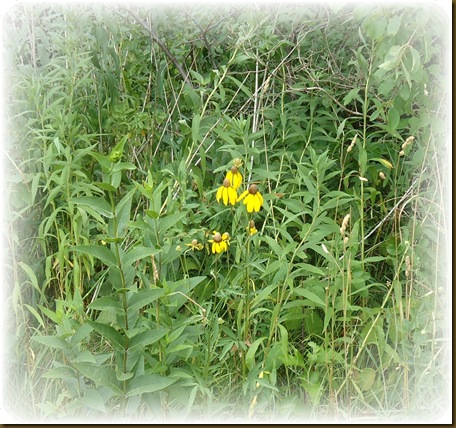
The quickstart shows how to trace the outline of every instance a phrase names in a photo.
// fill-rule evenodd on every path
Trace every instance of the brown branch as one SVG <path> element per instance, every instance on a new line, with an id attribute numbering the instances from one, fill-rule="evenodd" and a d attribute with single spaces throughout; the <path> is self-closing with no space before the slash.
<path id="1" fill-rule="evenodd" d="M 142 27 L 149 33 L 150 37 L 153 42 L 157 43 L 160 48 L 165 54 L 169 60 L 173 63 L 176 68 L 186 84 L 188 84 L 192 88 L 194 88 L 191 82 L 188 77 L 188 75 L 180 63 L 175 56 L 171 53 L 166 45 L 159 37 L 155 31 L 141 18 L 133 11 L 125 8 L 126 11 L 135 18 Z"/>

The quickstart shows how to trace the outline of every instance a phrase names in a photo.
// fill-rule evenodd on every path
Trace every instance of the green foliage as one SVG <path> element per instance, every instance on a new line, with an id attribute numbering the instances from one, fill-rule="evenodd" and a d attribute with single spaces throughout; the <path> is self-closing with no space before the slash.
<path id="1" fill-rule="evenodd" d="M 133 9 L 75 5 L 55 6 L 35 4 L 11 8 L 4 23 L 15 30 L 7 33 L 8 131 L 12 137 L 7 152 L 9 250 L 5 264 L 12 284 L 9 298 L 11 331 L 9 388 L 15 391 L 8 405 L 18 411 L 17 395 L 32 406 L 25 417 L 39 419 L 73 417 L 96 418 L 121 416 L 150 421 L 178 418 L 270 420 L 318 417 L 349 418 L 400 415 L 421 417 L 445 411 L 447 398 L 439 392 L 446 384 L 445 272 L 446 224 L 444 197 L 448 174 L 444 147 L 447 93 L 441 58 L 447 47 L 441 17 L 425 7 L 280 5 L 262 8 L 229 6 L 212 9 L 197 5 L 175 8 Z M 243 178 L 235 205 L 224 206 L 217 192 L 235 162 Z M 244 202 L 260 197 L 246 191 L 254 182 L 263 198 L 253 213 Z"/>

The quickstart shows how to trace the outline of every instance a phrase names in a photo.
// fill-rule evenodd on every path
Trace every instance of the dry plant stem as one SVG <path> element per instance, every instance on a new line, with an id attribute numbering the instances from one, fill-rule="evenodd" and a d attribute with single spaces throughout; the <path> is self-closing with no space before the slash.
<path id="1" fill-rule="evenodd" d="M 336 393 L 337 396 L 353 373 L 354 368 L 356 367 L 356 363 L 361 354 L 364 350 L 371 333 L 376 325 L 382 313 L 383 312 L 379 311 L 367 333 L 363 341 L 360 346 L 358 351 L 354 358 L 353 358 L 351 367 Z M 394 288 L 391 284 L 387 293 L 384 298 L 380 309 L 383 309 L 389 300 Z M 396 281 L 400 274 L 400 269 L 398 268 L 393 279 L 392 284 Z M 405 254 L 407 251 L 409 246 L 408 246 L 399 264 L 401 267 L 405 260 Z"/>
<path id="2" fill-rule="evenodd" d="M 140 24 L 149 34 L 152 41 L 158 44 L 158 45 L 162 50 L 168 58 L 174 65 L 178 71 L 180 75 L 186 84 L 193 88 L 192 82 L 188 79 L 188 75 L 185 71 L 180 63 L 177 59 L 169 50 L 165 43 L 160 39 L 155 31 L 140 17 L 136 13 L 130 9 L 126 9 L 124 8 L 127 12 L 135 18 Z"/>

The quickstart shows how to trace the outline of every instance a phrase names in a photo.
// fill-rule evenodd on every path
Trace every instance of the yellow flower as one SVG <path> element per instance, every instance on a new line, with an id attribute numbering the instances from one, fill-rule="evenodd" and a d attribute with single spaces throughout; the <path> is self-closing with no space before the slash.
<path id="1" fill-rule="evenodd" d="M 231 169 L 227 174 L 226 177 L 230 182 L 231 186 L 236 190 L 241 186 L 242 182 L 242 176 L 240 172 L 238 170 L 237 166 L 233 165 Z"/>
<path id="2" fill-rule="evenodd" d="M 249 227 L 248 228 L 250 236 L 251 236 L 257 233 L 258 231 L 255 226 L 255 223 L 252 219 L 249 223 Z"/>
<path id="3" fill-rule="evenodd" d="M 212 252 L 213 254 L 217 253 L 221 253 L 228 250 L 229 242 L 230 235 L 226 232 L 222 235 L 218 232 L 214 230 L 213 239 L 208 241 L 213 244 L 212 245 Z"/>
<path id="4" fill-rule="evenodd" d="M 263 204 L 263 197 L 258 190 L 258 186 L 255 184 L 251 184 L 248 189 L 241 194 L 237 199 L 237 203 L 238 202 L 243 199 L 244 199 L 243 203 L 245 204 L 248 212 L 254 212 L 252 211 L 258 212 Z"/>
<path id="5" fill-rule="evenodd" d="M 203 244 L 200 243 L 199 244 L 197 239 L 193 239 L 191 243 L 185 245 L 190 247 L 193 251 L 196 250 L 202 250 L 204 248 Z"/>
<path id="6" fill-rule="evenodd" d="M 229 201 L 230 204 L 235 205 L 237 197 L 237 193 L 235 189 L 231 186 L 231 182 L 228 178 L 224 178 L 223 185 L 217 190 L 216 197 L 216 198 L 219 203 L 221 198 L 223 202 L 227 206 Z"/>

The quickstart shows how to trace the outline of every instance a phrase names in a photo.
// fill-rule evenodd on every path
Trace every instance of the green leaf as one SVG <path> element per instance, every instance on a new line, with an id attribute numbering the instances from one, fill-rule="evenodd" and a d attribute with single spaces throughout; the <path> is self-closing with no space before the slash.
<path id="1" fill-rule="evenodd" d="M 97 386 L 105 386 L 118 395 L 122 395 L 122 391 L 119 386 L 119 382 L 116 377 L 116 374 L 114 370 L 87 363 L 74 363 L 74 367 L 79 371 L 85 376 L 94 381 Z"/>
<path id="2" fill-rule="evenodd" d="M 292 291 L 297 295 L 302 296 L 306 298 L 317 306 L 322 308 L 326 308 L 326 304 L 325 303 L 321 298 L 311 291 L 305 288 L 296 288 Z"/>
<path id="3" fill-rule="evenodd" d="M 373 368 L 367 367 L 369 368 L 365 368 L 359 372 L 355 378 L 356 381 L 361 388 L 361 389 L 365 391 L 371 389 L 375 381 L 375 371 Z"/>
<path id="4" fill-rule="evenodd" d="M 116 190 L 116 188 L 110 184 L 105 182 L 98 182 L 94 185 L 103 190 L 105 190 L 111 192 L 115 192 Z"/>
<path id="5" fill-rule="evenodd" d="M 399 66 L 403 52 L 404 52 L 403 46 L 397 45 L 393 46 L 392 46 L 385 57 L 385 61 L 381 64 L 380 63 L 379 68 L 384 70 L 387 71 L 393 70 L 395 68 Z"/>
<path id="6" fill-rule="evenodd" d="M 120 171 L 129 170 L 135 170 L 136 168 L 137 167 L 133 164 L 129 162 L 119 162 L 114 165 L 112 170 L 114 174 L 115 173 Z"/>
<path id="7" fill-rule="evenodd" d="M 93 321 L 87 321 L 93 329 L 107 339 L 113 348 L 120 351 L 124 350 L 125 338 L 116 330 L 112 327 L 108 325 Z"/>
<path id="8" fill-rule="evenodd" d="M 267 337 L 261 337 L 254 341 L 253 343 L 248 350 L 247 354 L 246 355 L 246 364 L 249 370 L 252 369 L 252 368 L 254 364 L 255 354 L 258 348 L 261 344 L 266 338 Z"/>
<path id="9" fill-rule="evenodd" d="M 118 311 L 123 309 L 120 302 L 109 296 L 105 296 L 100 298 L 99 298 L 94 301 L 88 305 L 89 310 L 90 309 L 101 310 L 110 310 L 114 309 L 114 310 Z"/>
<path id="10" fill-rule="evenodd" d="M 50 370 L 46 372 L 42 375 L 43 378 L 54 379 L 56 378 L 61 379 L 74 378 L 78 378 L 74 369 L 68 366 L 61 366 Z"/>
<path id="11" fill-rule="evenodd" d="M 23 304 L 37 320 L 43 329 L 46 327 L 42 318 L 36 310 L 36 309 L 27 304 Z"/>
<path id="12" fill-rule="evenodd" d="M 75 197 L 70 199 L 70 201 L 76 204 L 88 206 L 95 209 L 100 214 L 108 218 L 112 218 L 113 216 L 112 210 L 110 205 L 104 198 L 93 196 L 83 196 L 81 197 Z"/>
<path id="13" fill-rule="evenodd" d="M 132 352 L 136 348 L 144 347 L 153 343 L 154 343 L 164 336 L 167 333 L 168 329 L 161 327 L 149 330 L 142 333 L 138 334 L 131 339 L 129 343 L 129 348 Z"/>
<path id="14" fill-rule="evenodd" d="M 82 350 L 77 356 L 72 359 L 72 363 L 87 363 L 96 364 L 96 360 L 94 356 L 87 350 Z"/>
<path id="15" fill-rule="evenodd" d="M 176 382 L 178 380 L 168 377 L 164 377 L 159 375 L 153 374 L 145 374 L 134 378 L 129 382 L 127 395 L 125 396 L 130 397 L 136 395 L 152 392 L 158 391 L 166 388 Z"/>
<path id="16" fill-rule="evenodd" d="M 384 166 L 390 170 L 394 167 L 393 166 L 388 160 L 381 158 L 372 158 L 368 160 L 371 161 L 376 161 L 380 163 Z"/>
<path id="17" fill-rule="evenodd" d="M 104 400 L 102 396 L 98 390 L 92 388 L 90 389 L 85 389 L 85 391 L 84 396 L 80 398 L 80 402 L 84 405 L 88 407 L 102 412 L 105 413 L 106 411 Z"/>
<path id="18" fill-rule="evenodd" d="M 160 297 L 164 294 L 164 289 L 154 289 L 140 290 L 136 293 L 131 296 L 128 301 L 128 311 L 137 311 L 141 308 L 151 303 Z"/>
<path id="19" fill-rule="evenodd" d="M 95 245 L 82 245 L 70 247 L 71 250 L 81 252 L 92 256 L 97 258 L 101 261 L 108 266 L 113 266 L 117 265 L 117 260 L 113 252 L 107 248 L 103 246 Z"/>
<path id="20" fill-rule="evenodd" d="M 196 143 L 198 141 L 200 126 L 201 116 L 198 114 L 194 114 L 192 122 L 192 139 L 193 143 Z"/>
<path id="21" fill-rule="evenodd" d="M 137 246 L 128 251 L 124 256 L 122 262 L 123 265 L 130 265 L 138 260 L 158 254 L 161 250 L 160 249 L 150 248 L 149 247 Z"/>
<path id="22" fill-rule="evenodd" d="M 70 349 L 68 344 L 65 340 L 60 337 L 56 336 L 33 336 L 32 339 L 33 340 L 46 346 L 53 348 L 55 348 L 68 351 Z"/>
<path id="23" fill-rule="evenodd" d="M 396 108 L 392 107 L 391 107 L 388 112 L 388 127 L 390 132 L 392 132 L 396 131 L 399 124 L 400 119 L 400 115 Z"/>

